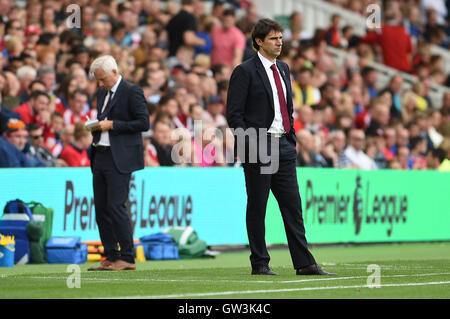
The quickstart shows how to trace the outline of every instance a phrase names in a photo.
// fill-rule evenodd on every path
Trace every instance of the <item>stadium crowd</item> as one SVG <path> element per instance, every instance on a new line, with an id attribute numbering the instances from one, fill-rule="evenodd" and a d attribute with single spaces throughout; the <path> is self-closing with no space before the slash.
<path id="1" fill-rule="evenodd" d="M 116 1 L 112 0 L 29 0 L 23 8 L 11 0 L 0 0 L 0 106 L 0 167 L 73 166 L 89 166 L 91 135 L 83 123 L 97 116 L 96 83 L 89 73 L 90 63 L 100 55 L 110 54 L 117 60 L 122 77 L 141 86 L 147 100 L 151 127 L 143 136 L 145 166 L 239 166 L 233 152 L 232 134 L 227 127 L 225 112 L 229 79 L 234 67 L 254 54 L 251 37 L 252 27 L 259 18 L 257 5 L 249 0 L 213 1 L 207 13 L 204 0 L 167 1 L 151 0 Z M 433 105 L 429 97 L 430 87 L 433 83 L 449 86 L 450 78 L 445 72 L 443 57 L 431 54 L 430 45 L 435 44 L 447 49 L 449 44 L 448 1 L 408 0 L 388 0 L 383 2 L 382 29 L 368 30 L 365 36 L 359 38 L 337 13 L 331 17 L 329 27 L 310 34 L 304 30 L 302 12 L 292 12 L 283 35 L 283 50 L 280 58 L 290 66 L 294 101 L 294 126 L 297 136 L 297 166 L 373 169 L 433 169 L 450 170 L 450 93 L 443 94 L 442 105 Z M 417 76 L 419 80 L 409 90 L 404 90 L 403 79 L 400 73 L 392 77 L 386 87 L 377 87 L 377 71 L 368 65 L 371 60 Z M 359 60 L 347 59 L 340 68 L 327 52 L 327 46 L 334 46 L 357 55 Z M 377 1 L 334 0 L 328 1 L 364 15 L 366 6 Z M 65 12 L 69 4 L 77 4 L 81 10 Z M 72 24 L 66 22 L 78 12 L 80 19 Z M 172 149 L 182 145 L 177 157 L 172 156 Z"/>

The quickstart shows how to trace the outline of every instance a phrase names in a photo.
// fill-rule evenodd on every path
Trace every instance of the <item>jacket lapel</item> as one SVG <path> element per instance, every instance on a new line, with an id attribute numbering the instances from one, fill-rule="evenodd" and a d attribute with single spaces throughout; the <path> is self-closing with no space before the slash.
<path id="1" fill-rule="evenodd" d="M 102 111 L 105 100 L 106 97 L 108 92 L 103 88 L 101 88 L 98 95 L 97 102 L 97 119 L 99 119 L 101 112 Z"/>
<path id="2" fill-rule="evenodd" d="M 265 89 L 268 94 L 270 98 L 270 104 L 273 110 L 274 109 L 273 94 L 271 86 L 265 69 L 257 54 L 254 57 L 257 73 L 258 73 L 264 85 Z"/>
<path id="3" fill-rule="evenodd" d="M 116 91 L 113 96 L 112 103 L 109 110 L 109 113 L 112 109 L 117 103 L 119 99 L 122 95 L 122 91 L 124 90 L 125 82 L 123 78 L 122 78 Z"/>

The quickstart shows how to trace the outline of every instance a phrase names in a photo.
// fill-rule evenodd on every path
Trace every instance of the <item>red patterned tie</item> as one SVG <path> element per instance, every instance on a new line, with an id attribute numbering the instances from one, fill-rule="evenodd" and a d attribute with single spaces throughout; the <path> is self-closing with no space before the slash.
<path id="1" fill-rule="evenodd" d="M 279 99 L 280 108 L 283 121 L 283 126 L 286 133 L 290 133 L 290 122 L 285 98 L 279 74 L 277 68 L 275 64 L 272 64 L 271 67 L 274 77 Z"/>

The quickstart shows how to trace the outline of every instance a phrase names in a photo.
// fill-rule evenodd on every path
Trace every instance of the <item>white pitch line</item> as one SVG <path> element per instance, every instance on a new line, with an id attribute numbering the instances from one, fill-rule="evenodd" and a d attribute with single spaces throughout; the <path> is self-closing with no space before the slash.
<path id="1" fill-rule="evenodd" d="M 383 269 L 405 270 L 415 270 L 426 269 L 428 270 L 432 269 L 436 269 L 436 267 L 432 266 L 413 266 L 407 265 L 409 266 L 395 265 L 381 265 L 379 266 Z M 341 264 L 330 264 L 330 266 L 353 266 L 354 268 L 349 267 L 345 267 L 345 269 L 366 269 L 369 264 L 348 263 L 343 263 Z M 321 263 L 326 267 L 327 263 Z"/>
<path id="2" fill-rule="evenodd" d="M 163 295 L 149 296 L 129 296 L 115 297 L 112 299 L 167 299 L 178 298 L 201 297 L 207 297 L 220 296 L 240 294 L 262 294 L 269 293 L 290 292 L 303 291 L 326 290 L 339 289 L 362 288 L 368 288 L 368 285 L 353 285 L 351 286 L 342 286 L 320 287 L 311 287 L 293 288 L 279 289 L 257 290 L 233 291 L 211 292 L 202 293 L 180 294 Z M 414 286 L 437 285 L 441 285 L 450 284 L 450 281 L 440 281 L 438 282 L 410 283 L 400 284 L 380 284 L 380 287 L 395 287 Z"/>
<path id="3" fill-rule="evenodd" d="M 450 275 L 450 273 L 426 273 L 424 274 L 401 275 L 379 275 L 384 278 L 407 277 L 416 277 L 429 276 L 446 275 Z M 331 277 L 329 278 L 324 278 L 310 279 L 306 279 L 287 281 L 281 281 L 278 283 L 295 283 L 311 281 L 321 281 L 336 280 L 339 278 L 335 277 Z M 354 276 L 350 277 L 340 277 L 340 279 L 351 279 L 366 278 L 369 276 Z"/>
<path id="4" fill-rule="evenodd" d="M 247 284 L 252 283 L 275 284 L 283 284 L 296 283 L 309 282 L 324 281 L 347 280 L 356 279 L 367 278 L 367 276 L 356 276 L 340 277 L 336 277 L 318 278 L 312 278 L 295 280 L 287 281 L 279 281 L 267 280 L 263 281 L 238 280 L 221 280 L 199 279 L 162 279 L 140 278 L 128 278 L 130 279 L 122 278 L 90 278 L 82 277 L 82 281 L 90 281 L 109 282 L 113 281 L 122 282 L 215 282 L 213 283 L 222 282 L 245 283 Z M 450 271 L 446 273 L 427 273 L 423 274 L 401 275 L 382 275 L 380 276 L 386 278 L 405 277 L 420 277 L 427 276 L 450 275 Z M 68 277 L 60 276 L 32 276 L 28 277 L 24 277 L 22 278 L 41 279 L 45 279 L 66 280 Z"/>
<path id="5" fill-rule="evenodd" d="M 131 278 L 127 279 L 123 278 L 89 278 L 83 277 L 82 280 L 85 281 L 103 281 L 108 282 L 112 281 L 127 282 L 223 282 L 246 283 L 276 283 L 276 281 L 256 281 L 234 280 L 218 280 L 196 279 L 159 279 L 137 278 Z M 67 279 L 67 277 L 61 276 L 31 276 L 29 277 L 23 277 L 21 278 L 42 279 L 54 279 L 56 280 Z"/>

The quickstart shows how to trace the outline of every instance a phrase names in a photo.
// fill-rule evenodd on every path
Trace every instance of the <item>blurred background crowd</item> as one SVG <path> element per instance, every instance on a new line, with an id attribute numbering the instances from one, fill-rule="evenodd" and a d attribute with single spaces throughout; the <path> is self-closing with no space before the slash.
<path id="1" fill-rule="evenodd" d="M 245 0 L 214 1 L 188 0 L 175 1 L 143 0 L 120 1 L 112 0 L 38 0 L 22 1 L 0 0 L 0 167 L 73 166 L 89 166 L 91 135 L 83 123 L 97 117 L 96 82 L 88 73 L 91 62 L 100 55 L 110 54 L 117 60 L 122 77 L 141 86 L 147 99 L 151 128 L 143 134 L 145 166 L 239 166 L 239 160 L 234 157 L 232 138 L 225 116 L 228 84 L 233 68 L 255 54 L 251 39 L 252 27 L 260 18 L 257 1 Z M 303 12 L 295 11 L 289 16 L 283 35 L 283 51 L 279 58 L 289 64 L 294 95 L 294 126 L 297 136 L 297 166 L 373 169 L 431 169 L 450 170 L 450 90 L 443 94 L 438 104 L 430 99 L 430 88 L 433 83 L 449 87 L 450 76 L 445 72 L 443 57 L 432 53 L 430 46 L 435 44 L 448 51 L 450 35 L 449 0 L 390 0 L 382 1 L 332 0 L 327 2 L 364 15 L 369 4 L 377 3 L 383 9 L 380 28 L 368 30 L 364 36 L 356 36 L 353 29 L 338 13 L 332 16 L 326 29 L 316 29 L 313 35 L 305 31 Z M 377 71 L 371 65 L 373 61 L 398 70 L 385 87 L 378 87 Z M 328 51 L 331 46 L 355 54 L 358 59 L 346 59 L 344 65 L 338 65 Z M 415 75 L 419 80 L 406 90 L 400 71 Z M 184 146 L 175 159 L 171 150 L 182 142 Z"/>

